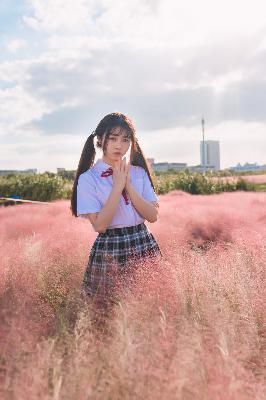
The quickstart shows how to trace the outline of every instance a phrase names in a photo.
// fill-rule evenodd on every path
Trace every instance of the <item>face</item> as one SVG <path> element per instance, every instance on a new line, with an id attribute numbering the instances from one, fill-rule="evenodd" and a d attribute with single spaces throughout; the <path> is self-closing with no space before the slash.
<path id="1" fill-rule="evenodd" d="M 127 132 L 119 128 L 114 128 L 108 139 L 106 150 L 104 157 L 106 160 L 113 161 L 121 160 L 127 152 L 130 146 L 131 140 L 130 136 L 128 136 Z"/>

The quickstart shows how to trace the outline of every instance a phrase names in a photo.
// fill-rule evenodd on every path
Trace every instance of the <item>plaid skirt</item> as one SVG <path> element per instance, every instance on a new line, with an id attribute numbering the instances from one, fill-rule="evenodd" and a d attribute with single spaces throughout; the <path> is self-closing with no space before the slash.
<path id="1" fill-rule="evenodd" d="M 150 259 L 159 257 L 162 258 L 162 254 L 158 244 L 147 226 L 143 223 L 133 226 L 118 228 L 109 228 L 103 233 L 99 233 L 92 246 L 90 253 L 82 284 L 82 289 L 85 293 L 86 297 L 88 296 L 97 302 L 103 302 L 113 300 L 117 289 L 123 278 L 130 276 L 134 270 L 138 267 L 139 263 L 147 257 Z"/>

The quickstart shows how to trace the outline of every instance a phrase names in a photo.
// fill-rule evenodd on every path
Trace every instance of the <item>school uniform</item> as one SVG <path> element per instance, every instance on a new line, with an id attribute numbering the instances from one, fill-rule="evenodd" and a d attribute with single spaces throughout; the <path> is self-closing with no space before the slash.
<path id="1" fill-rule="evenodd" d="M 109 226 L 104 233 L 99 233 L 92 246 L 83 280 L 82 286 L 86 294 L 100 301 L 104 301 L 112 295 L 112 292 L 115 288 L 115 281 L 117 277 L 129 271 L 129 266 L 134 267 L 140 258 L 157 256 L 162 257 L 160 248 L 153 235 L 145 224 L 143 219 L 134 207 L 129 197 L 124 188 L 118 206 Z M 82 216 L 83 214 L 100 212 L 107 200 L 113 187 L 113 182 L 112 175 L 113 171 L 112 166 L 108 164 L 99 158 L 93 166 L 79 176 L 77 188 L 77 215 Z M 146 200 L 159 202 L 157 197 L 151 184 L 147 173 L 143 167 L 130 165 L 130 172 L 131 183 L 136 191 Z"/>

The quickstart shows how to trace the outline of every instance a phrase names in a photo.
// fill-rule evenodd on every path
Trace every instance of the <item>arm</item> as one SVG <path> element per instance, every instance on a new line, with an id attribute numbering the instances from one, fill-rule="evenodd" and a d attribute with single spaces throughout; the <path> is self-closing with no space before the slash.
<path id="1" fill-rule="evenodd" d="M 105 204 L 101 210 L 99 212 L 95 213 L 91 213 L 83 214 L 82 217 L 88 218 L 90 221 L 95 231 L 99 233 L 104 233 L 112 220 L 120 200 L 121 194 L 122 192 L 119 187 L 115 186 L 114 186 Z"/>
<path id="2" fill-rule="evenodd" d="M 89 219 L 95 231 L 100 233 L 104 233 L 109 225 L 114 216 L 118 205 L 120 201 L 122 192 L 125 185 L 129 166 L 126 165 L 126 160 L 124 157 L 123 161 L 118 163 L 113 169 L 113 185 L 112 190 L 104 206 L 102 207 L 95 193 L 95 185 L 89 174 L 81 174 L 78 180 L 77 191 L 77 214 Z"/>
<path id="3" fill-rule="evenodd" d="M 133 204 L 133 205 L 137 211 L 143 218 L 152 223 L 157 221 L 158 210 L 157 209 L 158 205 L 156 208 L 155 202 L 151 202 L 146 200 L 135 190 L 133 186 L 129 183 L 127 186 L 127 191 Z"/>

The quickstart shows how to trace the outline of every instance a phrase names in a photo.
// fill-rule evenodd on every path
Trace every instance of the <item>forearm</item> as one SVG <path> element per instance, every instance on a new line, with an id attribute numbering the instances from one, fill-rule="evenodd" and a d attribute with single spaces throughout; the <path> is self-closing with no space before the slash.
<path id="1" fill-rule="evenodd" d="M 95 225 L 97 231 L 104 232 L 107 228 L 112 220 L 118 206 L 121 196 L 122 191 L 118 188 L 117 187 L 113 187 L 111 192 L 104 206 L 99 213 L 96 220 Z"/>
<path id="2" fill-rule="evenodd" d="M 135 189 L 132 185 L 133 184 L 129 184 L 126 189 L 126 190 L 130 197 L 131 201 L 133 205 L 137 211 L 142 217 L 143 218 L 149 222 L 155 222 L 157 219 L 158 211 L 156 207 L 150 202 L 144 199 Z"/>

